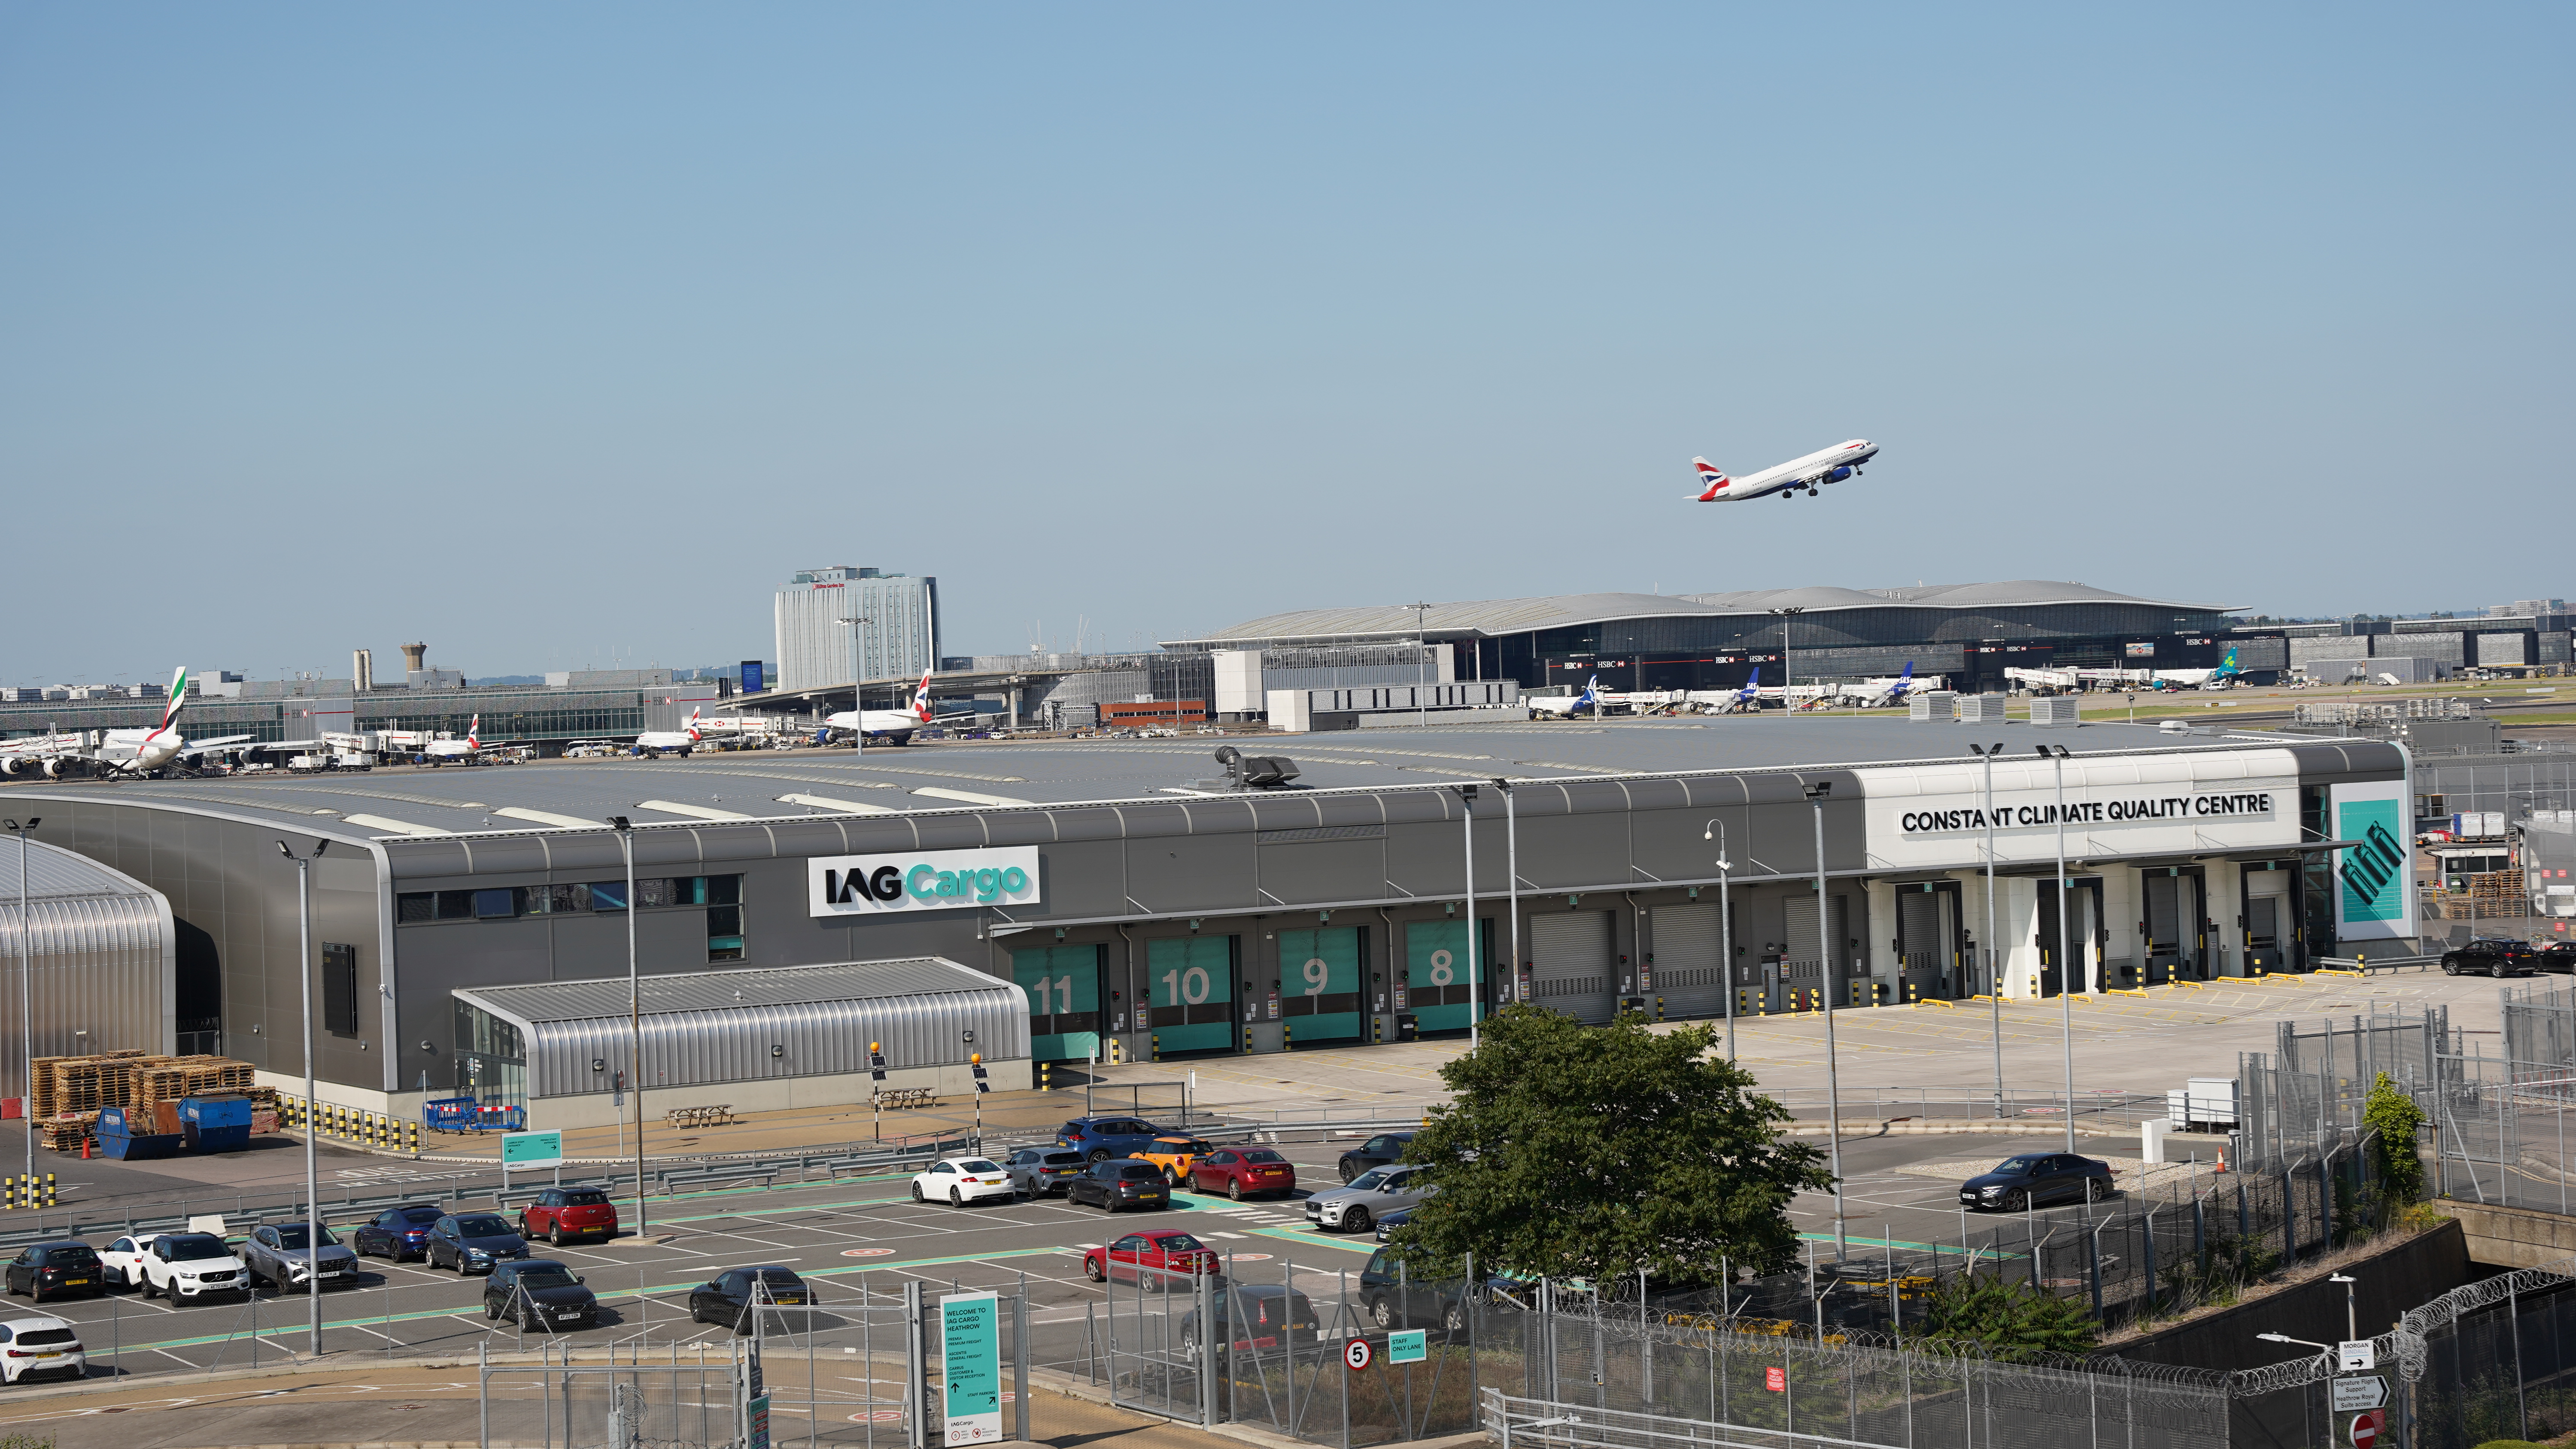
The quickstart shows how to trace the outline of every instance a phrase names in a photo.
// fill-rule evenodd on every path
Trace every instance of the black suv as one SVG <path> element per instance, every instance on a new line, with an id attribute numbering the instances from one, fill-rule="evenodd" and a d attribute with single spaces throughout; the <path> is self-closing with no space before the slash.
<path id="1" fill-rule="evenodd" d="M 1368 1170 L 1400 1160 L 1416 1134 L 1408 1131 L 1379 1134 L 1340 1156 L 1337 1170 L 1341 1181 L 1347 1184 Z"/>
<path id="2" fill-rule="evenodd" d="M 2527 942 L 2509 938 L 2474 939 L 2464 946 L 2445 952 L 2441 959 L 2441 968 L 2446 975 L 2483 973 L 2497 978 L 2534 974 L 2538 968 L 2538 953 Z"/>
<path id="3" fill-rule="evenodd" d="M 2566 973 L 2576 973 L 2576 941 L 2558 941 L 2536 951 L 2534 964 L 2539 970 Z"/>
<path id="4" fill-rule="evenodd" d="M 1162 1170 L 1150 1162 L 1128 1159 L 1097 1162 L 1079 1176 L 1067 1180 L 1066 1195 L 1068 1205 L 1095 1204 L 1112 1213 L 1129 1206 L 1163 1208 L 1169 1205 L 1168 1191 Z"/>
<path id="5" fill-rule="evenodd" d="M 1380 1247 L 1360 1273 L 1359 1284 L 1368 1319 L 1378 1328 L 1390 1330 L 1419 1325 L 1433 1325 L 1450 1332 L 1463 1331 L 1467 1325 L 1469 1283 L 1463 1273 L 1429 1274 L 1403 1270 L 1397 1250 Z"/>

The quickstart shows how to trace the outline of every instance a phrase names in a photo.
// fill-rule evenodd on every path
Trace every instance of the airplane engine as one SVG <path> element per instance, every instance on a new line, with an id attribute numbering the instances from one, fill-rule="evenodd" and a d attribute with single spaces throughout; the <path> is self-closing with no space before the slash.
<path id="1" fill-rule="evenodd" d="M 1844 466 L 1835 469 L 1826 475 L 1824 482 L 1842 481 L 1855 475 L 1856 470 L 1848 466 Z"/>
<path id="2" fill-rule="evenodd" d="M 13 756 L 5 758 L 0 758 L 0 775 L 16 776 L 28 764 Z"/>

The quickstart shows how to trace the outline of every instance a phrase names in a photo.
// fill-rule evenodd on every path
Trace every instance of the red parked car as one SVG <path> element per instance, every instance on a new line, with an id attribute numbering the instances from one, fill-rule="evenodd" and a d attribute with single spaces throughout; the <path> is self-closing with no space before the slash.
<path id="1" fill-rule="evenodd" d="M 1102 1282 L 1115 1272 L 1122 1281 L 1138 1281 L 1149 1278 L 1157 1282 L 1169 1282 L 1157 1274 L 1143 1274 L 1139 1269 L 1160 1269 L 1168 1272 L 1206 1275 L 1221 1272 L 1219 1257 L 1187 1231 L 1154 1231 L 1127 1235 L 1103 1247 L 1092 1247 L 1085 1252 L 1084 1272 L 1091 1281 Z"/>
<path id="2" fill-rule="evenodd" d="M 1191 1187 L 1198 1192 L 1222 1192 L 1236 1201 L 1263 1194 L 1291 1195 L 1296 1187 L 1295 1167 L 1273 1149 L 1262 1147 L 1216 1149 L 1196 1160 L 1191 1167 Z"/>
<path id="3" fill-rule="evenodd" d="M 534 1201 L 522 1208 L 519 1220 L 519 1236 L 532 1241 L 542 1237 L 558 1248 L 571 1239 L 596 1237 L 604 1241 L 617 1236 L 618 1214 L 606 1192 L 597 1189 L 547 1188 Z"/>

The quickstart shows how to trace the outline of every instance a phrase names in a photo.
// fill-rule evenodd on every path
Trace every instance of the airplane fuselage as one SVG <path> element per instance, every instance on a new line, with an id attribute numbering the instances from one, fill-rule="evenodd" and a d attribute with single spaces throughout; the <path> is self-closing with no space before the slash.
<path id="1" fill-rule="evenodd" d="M 1784 494 L 1800 488 L 1813 493 L 1819 486 L 1857 475 L 1860 466 L 1877 457 L 1878 446 L 1864 439 L 1853 439 L 1832 448 L 1821 450 L 1744 477 L 1733 477 L 1702 460 L 1694 460 L 1704 489 L 1694 501 L 1722 502 Z"/>

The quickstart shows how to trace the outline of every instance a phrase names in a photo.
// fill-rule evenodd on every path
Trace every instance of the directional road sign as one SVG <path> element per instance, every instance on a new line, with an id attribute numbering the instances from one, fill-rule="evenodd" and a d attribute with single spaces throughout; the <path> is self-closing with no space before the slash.
<path id="1" fill-rule="evenodd" d="M 2387 1403 L 2387 1382 L 2383 1377 L 2341 1377 L 2330 1382 L 2330 1408 L 2336 1412 L 2377 1409 Z"/>

